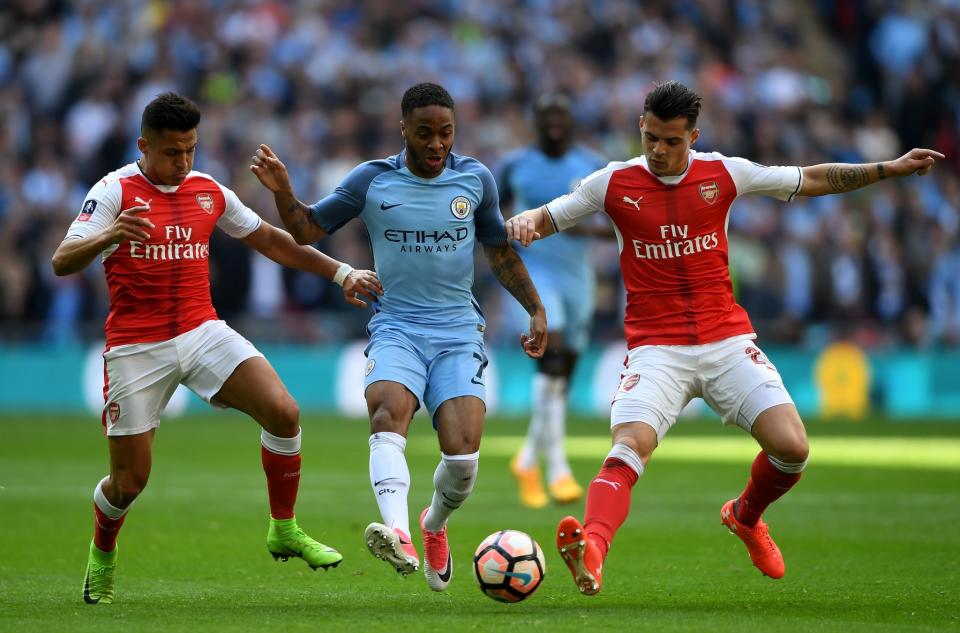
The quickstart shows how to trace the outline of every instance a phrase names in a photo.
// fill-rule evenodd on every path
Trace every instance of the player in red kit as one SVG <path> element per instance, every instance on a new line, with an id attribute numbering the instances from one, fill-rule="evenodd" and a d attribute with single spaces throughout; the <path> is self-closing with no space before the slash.
<path id="1" fill-rule="evenodd" d="M 142 158 L 109 174 L 89 191 L 80 213 L 52 258 L 56 275 L 76 274 L 101 254 L 110 294 L 110 308 L 105 328 L 103 425 L 109 442 L 110 472 L 94 490 L 95 528 L 84 581 L 83 598 L 88 603 L 112 603 L 117 556 L 116 537 L 131 504 L 143 490 L 151 471 L 151 449 L 160 414 L 178 385 L 182 383 L 213 405 L 235 408 L 253 417 L 261 426 L 261 459 L 266 476 L 271 518 L 266 545 L 275 559 L 302 558 L 313 568 L 336 566 L 343 556 L 306 535 L 298 526 L 294 514 L 301 468 L 299 409 L 270 364 L 249 342 L 218 319 L 210 298 L 208 262 L 210 235 L 216 226 L 280 264 L 315 273 L 341 284 L 347 301 L 363 307 L 362 295 L 372 300 L 382 290 L 374 272 L 353 269 L 307 246 L 299 246 L 288 233 L 263 221 L 232 192 L 209 176 L 192 170 L 200 113 L 194 102 L 167 92 L 152 100 L 143 113 L 138 147 Z"/>
<path id="2" fill-rule="evenodd" d="M 581 593 L 592 596 L 601 590 L 603 563 L 615 533 L 628 515 L 631 492 L 655 449 L 691 398 L 702 397 L 726 424 L 736 424 L 753 435 L 761 449 L 751 468 L 749 481 L 740 495 L 721 506 L 721 522 L 744 542 L 754 565 L 772 579 L 784 576 L 784 561 L 760 514 L 798 482 L 807 460 L 808 444 L 803 423 L 776 369 L 754 342 L 755 334 L 746 312 L 735 302 L 728 267 L 727 217 L 733 201 L 742 194 L 767 195 L 787 202 L 798 195 L 815 196 L 852 191 L 887 178 L 926 174 L 943 154 L 916 148 L 896 160 L 872 164 L 822 164 L 804 167 L 766 167 L 746 160 L 690 150 L 700 133 L 696 126 L 701 98 L 679 82 L 659 83 L 646 99 L 640 125 L 645 155 L 625 162 L 615 162 L 585 179 L 575 191 L 508 220 L 508 236 L 524 245 L 574 225 L 581 218 L 602 209 L 617 229 L 627 300 L 625 323 L 628 355 L 611 411 L 612 448 L 588 489 L 584 522 L 566 516 L 557 527 L 557 546 Z"/>

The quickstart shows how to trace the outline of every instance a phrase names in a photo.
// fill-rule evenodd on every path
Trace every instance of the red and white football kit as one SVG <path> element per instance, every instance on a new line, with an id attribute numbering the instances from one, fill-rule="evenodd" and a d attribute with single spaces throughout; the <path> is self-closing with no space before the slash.
<path id="1" fill-rule="evenodd" d="M 728 267 L 727 225 L 730 208 L 736 197 L 747 194 L 768 195 L 788 202 L 797 194 L 803 181 L 800 167 L 769 167 L 719 154 L 691 151 L 686 171 L 678 176 L 658 177 L 648 169 L 645 156 L 611 164 L 583 180 L 576 190 L 547 204 L 547 210 L 558 231 L 568 228 L 585 216 L 602 210 L 613 220 L 620 248 L 620 262 L 627 293 L 625 331 L 629 352 L 611 413 L 611 425 L 640 420 L 656 429 L 660 439 L 676 421 L 678 414 L 693 397 L 701 396 L 728 423 L 735 423 L 749 430 L 758 414 L 773 405 L 792 402 L 776 369 L 753 343 L 755 334 L 746 312 L 734 299 Z"/>
<path id="2" fill-rule="evenodd" d="M 146 241 L 124 240 L 104 251 L 102 257 L 110 295 L 110 308 L 106 323 L 105 377 L 103 421 L 108 435 L 139 434 L 159 425 L 159 416 L 178 384 L 183 383 L 209 403 L 239 364 L 249 358 L 261 355 L 249 342 L 218 319 L 209 295 L 209 240 L 215 226 L 238 240 L 258 229 L 262 220 L 239 200 L 235 193 L 204 173 L 192 171 L 178 187 L 152 184 L 135 162 L 107 175 L 89 190 L 80 213 L 67 232 L 66 240 L 84 238 L 108 229 L 122 210 L 147 205 L 150 209 L 142 214 L 155 225 Z"/>

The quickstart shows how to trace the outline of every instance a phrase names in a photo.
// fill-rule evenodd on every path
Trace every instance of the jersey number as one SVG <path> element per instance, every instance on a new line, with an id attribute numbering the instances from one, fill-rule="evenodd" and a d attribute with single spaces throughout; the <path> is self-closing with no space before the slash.
<path id="1" fill-rule="evenodd" d="M 471 378 L 471 384 L 483 385 L 483 371 L 487 366 L 489 361 L 486 357 L 481 354 L 474 352 L 473 355 L 480 363 L 479 367 L 475 376 Z"/>

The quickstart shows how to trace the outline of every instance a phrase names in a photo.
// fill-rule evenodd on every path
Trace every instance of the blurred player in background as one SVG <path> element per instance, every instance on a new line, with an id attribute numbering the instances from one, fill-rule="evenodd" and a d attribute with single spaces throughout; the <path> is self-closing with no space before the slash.
<path id="1" fill-rule="evenodd" d="M 534 245 L 520 253 L 532 277 L 549 316 L 548 346 L 537 364 L 537 371 L 533 379 L 531 419 L 523 446 L 511 462 L 511 470 L 518 482 L 521 504 L 534 508 L 544 507 L 548 500 L 541 478 L 539 460 L 544 458 L 550 494 L 557 503 L 570 503 L 580 499 L 583 492 L 573 476 L 564 447 L 568 386 L 579 355 L 587 345 L 594 307 L 595 273 L 590 257 L 590 234 L 613 235 L 609 228 L 591 227 L 585 223 L 545 245 Z M 605 163 L 599 155 L 574 143 L 574 122 L 569 99 L 560 94 L 546 94 L 535 101 L 533 114 L 537 143 L 507 155 L 497 172 L 501 208 L 522 210 L 538 207 L 573 190 L 584 177 L 601 168 Z"/>
<path id="2" fill-rule="evenodd" d="M 76 274 L 101 255 L 110 292 L 110 309 L 105 328 L 103 421 L 110 454 L 110 472 L 94 490 L 95 529 L 84 580 L 83 597 L 87 603 L 112 603 L 117 559 L 116 538 L 131 504 L 147 484 L 152 464 L 151 451 L 159 417 L 177 386 L 182 383 L 213 405 L 238 409 L 254 418 L 261 426 L 261 458 L 267 481 L 271 517 L 266 545 L 275 559 L 303 558 L 311 568 L 336 566 L 343 556 L 306 535 L 297 525 L 294 510 L 301 470 L 299 409 L 267 360 L 245 339 L 217 318 L 210 296 L 208 263 L 210 234 L 217 227 L 280 264 L 311 272 L 341 283 L 347 302 L 364 307 L 357 294 L 373 300 L 381 286 L 372 271 L 355 271 L 310 247 L 299 247 L 289 234 L 263 221 L 230 190 L 207 175 L 193 170 L 200 111 L 194 103 L 174 93 L 163 93 L 149 103 L 143 112 L 138 146 L 142 158 L 107 175 L 90 190 L 80 212 L 52 259 L 56 275 Z"/>
<path id="3" fill-rule="evenodd" d="M 884 179 L 927 173 L 943 155 L 928 149 L 914 149 L 895 160 L 870 164 L 822 164 L 804 167 L 767 167 L 746 160 L 690 150 L 700 133 L 696 125 L 701 98 L 678 81 L 658 84 L 646 99 L 640 125 L 645 155 L 626 162 L 613 163 L 584 180 L 574 192 L 512 218 L 507 223 L 508 236 L 524 245 L 574 225 L 580 219 L 601 209 L 613 219 L 621 245 L 621 264 L 628 295 L 625 327 L 629 351 L 611 412 L 612 448 L 588 490 L 584 523 L 567 516 L 558 525 L 557 546 L 581 593 L 593 595 L 601 589 L 603 564 L 614 535 L 628 515 L 631 491 L 656 448 L 691 398 L 700 396 L 729 424 L 735 424 L 752 434 L 761 447 L 743 493 L 721 506 L 721 522 L 744 542 L 754 565 L 772 579 L 784 576 L 785 563 L 760 514 L 796 484 L 807 462 L 808 444 L 804 426 L 777 370 L 754 343 L 755 334 L 745 311 L 734 301 L 728 269 L 726 225 L 731 203 L 742 194 L 766 195 L 788 202 L 798 195 L 817 196 L 856 190 Z"/>
<path id="4" fill-rule="evenodd" d="M 295 198 L 285 166 L 265 144 L 253 159 L 252 170 L 274 195 L 281 218 L 299 243 L 312 243 L 357 217 L 366 225 L 384 292 L 368 325 L 371 340 L 366 350 L 365 395 L 371 422 L 370 477 L 384 523 L 369 524 L 364 537 L 369 550 L 405 576 L 419 568 L 419 556 L 411 541 L 407 502 L 410 477 L 404 453 L 409 425 L 421 402 L 426 405 L 438 435 L 442 458 L 435 472 L 432 504 L 419 515 L 425 553 L 423 570 L 429 587 L 438 592 L 447 588 L 453 571 L 446 533 L 447 518 L 468 498 L 476 479 L 485 407 L 484 370 L 487 364 L 483 338 L 485 322 L 472 293 L 475 244 L 479 241 L 497 279 L 522 305 L 530 316 L 530 336 L 520 335 L 525 353 L 539 359 L 547 342 L 545 311 L 521 259 L 506 239 L 494 178 L 478 160 L 450 152 L 455 138 L 454 102 L 445 89 L 435 84 L 422 83 L 407 89 L 401 101 L 401 130 L 406 149 L 395 156 L 358 165 L 334 192 L 310 207 Z"/>

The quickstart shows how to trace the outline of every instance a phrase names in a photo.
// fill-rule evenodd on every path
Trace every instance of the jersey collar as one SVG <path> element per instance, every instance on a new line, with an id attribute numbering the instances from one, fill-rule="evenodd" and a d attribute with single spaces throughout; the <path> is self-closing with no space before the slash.
<path id="1" fill-rule="evenodd" d="M 691 149 L 688 154 L 688 161 L 687 166 L 682 173 L 674 176 L 666 176 L 662 177 L 655 174 L 651 171 L 647 163 L 647 159 L 645 155 L 639 157 L 639 164 L 662 183 L 669 185 L 675 185 L 680 183 L 686 176 L 689 172 L 694 158 L 694 153 Z"/>

